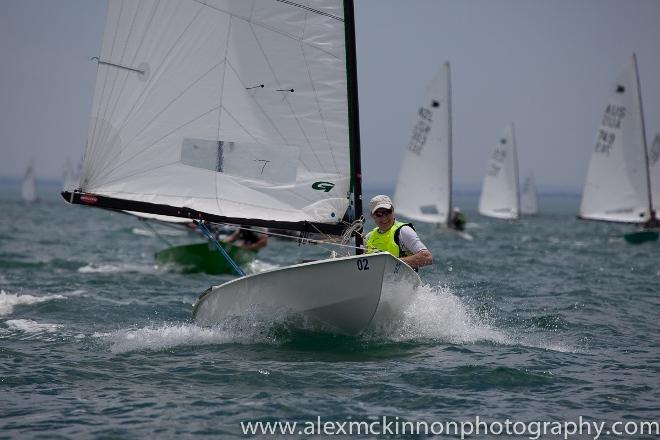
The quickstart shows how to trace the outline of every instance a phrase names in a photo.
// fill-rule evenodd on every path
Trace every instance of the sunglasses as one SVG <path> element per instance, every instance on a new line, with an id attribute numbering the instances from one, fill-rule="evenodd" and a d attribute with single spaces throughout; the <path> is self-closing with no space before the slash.
<path id="1" fill-rule="evenodd" d="M 391 209 L 389 210 L 379 210 L 375 212 L 374 211 L 374 216 L 379 218 L 391 215 L 393 211 Z"/>

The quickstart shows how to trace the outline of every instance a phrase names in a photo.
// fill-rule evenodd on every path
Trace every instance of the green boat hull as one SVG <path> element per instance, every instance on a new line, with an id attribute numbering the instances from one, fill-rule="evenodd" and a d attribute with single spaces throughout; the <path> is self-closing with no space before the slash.
<path id="1" fill-rule="evenodd" d="M 175 264 L 181 267 L 185 273 L 194 273 L 201 272 L 215 275 L 224 274 L 230 274 L 234 273 L 233 268 L 216 247 L 211 243 L 197 243 L 195 244 L 177 246 L 165 249 L 156 253 L 155 258 L 158 263 L 165 264 Z M 253 261 L 256 257 L 256 251 L 242 248 L 229 244 L 223 244 L 224 248 L 230 256 L 239 266 L 243 266 Z"/>
<path id="2" fill-rule="evenodd" d="M 657 241 L 659 236 L 659 232 L 655 230 L 645 230 L 643 231 L 639 231 L 627 234 L 624 235 L 624 239 L 629 243 L 634 244 L 640 244 L 649 241 Z"/>

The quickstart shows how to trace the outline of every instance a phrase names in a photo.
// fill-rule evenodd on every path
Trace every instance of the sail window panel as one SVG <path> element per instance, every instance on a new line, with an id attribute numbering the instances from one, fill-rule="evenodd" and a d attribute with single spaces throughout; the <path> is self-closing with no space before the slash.
<path id="1" fill-rule="evenodd" d="M 183 164 L 226 174 L 230 176 L 260 180 L 277 184 L 292 183 L 296 181 L 296 177 L 298 158 L 298 148 L 284 145 L 279 146 L 206 140 L 198 139 L 184 139 L 181 154 L 181 160 Z"/>

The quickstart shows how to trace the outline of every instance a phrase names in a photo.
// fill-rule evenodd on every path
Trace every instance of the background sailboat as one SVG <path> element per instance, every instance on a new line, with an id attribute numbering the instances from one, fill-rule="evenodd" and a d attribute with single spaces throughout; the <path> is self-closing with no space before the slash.
<path id="1" fill-rule="evenodd" d="M 424 99 L 417 112 L 412 134 L 404 154 L 394 194 L 395 210 L 397 214 L 412 220 L 436 224 L 445 227 L 449 226 L 452 212 L 452 162 L 451 95 L 450 64 L 446 61 L 437 74 L 426 88 Z M 472 236 L 463 231 L 454 231 L 463 238 L 471 240 Z"/>
<path id="2" fill-rule="evenodd" d="M 656 210 L 660 205 L 660 133 L 655 135 L 655 136 L 648 154 L 651 188 L 654 189 L 651 191 L 652 205 Z"/>
<path id="3" fill-rule="evenodd" d="M 98 73 L 80 191 L 62 194 L 72 203 L 206 221 L 292 230 L 303 232 L 350 236 L 359 227 L 351 224 L 362 216 L 361 183 L 353 6 L 351 1 L 323 0 L 309 5 L 271 0 L 254 3 L 236 0 L 213 5 L 191 0 L 134 2 L 110 1 Z M 208 290 L 197 302 L 192 313 L 196 320 L 213 323 L 233 315 L 289 311 L 341 333 L 359 333 L 376 317 L 408 298 L 401 286 L 415 287 L 421 281 L 412 269 L 387 253 L 351 256 L 301 264 L 240 278 Z"/>
<path id="4" fill-rule="evenodd" d="M 394 195 L 394 203 L 396 212 L 412 220 L 447 225 L 451 214 L 452 173 L 451 99 L 450 66 L 447 61 L 427 86 L 423 102 L 417 112 L 412 134 L 403 158 Z"/>
<path id="5" fill-rule="evenodd" d="M 520 204 L 521 214 L 526 215 L 534 215 L 538 213 L 538 198 L 535 181 L 533 173 L 529 173 L 526 177 L 520 189 Z"/>
<path id="6" fill-rule="evenodd" d="M 650 218 L 653 207 L 652 191 L 640 88 L 636 57 L 634 53 L 612 86 L 601 121 L 596 144 L 591 156 L 581 203 L 579 217 L 583 219 L 630 223 L 644 223 Z M 658 236 L 657 232 L 638 234 L 625 237 L 631 241 L 657 240 Z"/>
<path id="7" fill-rule="evenodd" d="M 495 146 L 488 164 L 479 201 L 479 213 L 482 215 L 502 219 L 518 219 L 520 212 L 520 200 L 518 184 L 518 165 L 514 126 L 511 122 L 506 128 L 503 136 Z"/>
<path id="8" fill-rule="evenodd" d="M 35 159 L 31 160 L 26 169 L 22 182 L 21 191 L 21 195 L 24 201 L 31 202 L 38 201 L 37 189 L 36 185 L 35 166 Z"/>

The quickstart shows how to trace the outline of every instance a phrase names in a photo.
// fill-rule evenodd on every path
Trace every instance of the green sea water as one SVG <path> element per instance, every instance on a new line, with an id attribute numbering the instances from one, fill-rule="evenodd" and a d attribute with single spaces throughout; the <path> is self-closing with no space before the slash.
<path id="1" fill-rule="evenodd" d="M 353 338 L 297 329 L 284 323 L 247 320 L 211 327 L 200 327 L 191 321 L 192 304 L 203 290 L 232 277 L 182 273 L 172 266 L 157 266 L 153 254 L 166 246 L 131 216 L 63 203 L 56 188 L 40 189 L 42 200 L 34 205 L 22 201 L 16 188 L 2 188 L 0 198 L 0 438 L 97 438 L 101 439 L 186 438 L 245 438 L 241 424 L 261 422 L 334 423 L 335 433 L 294 431 L 290 438 L 432 438 L 434 433 L 383 432 L 383 416 L 394 422 L 459 422 L 518 423 L 518 434 L 473 433 L 465 438 L 534 438 L 534 422 L 598 422 L 608 430 L 639 427 L 635 435 L 600 434 L 600 438 L 660 438 L 639 432 L 641 422 L 660 420 L 660 242 L 630 245 L 622 237 L 634 227 L 576 220 L 579 196 L 541 195 L 539 215 L 513 222 L 489 219 L 476 214 L 477 195 L 458 195 L 454 200 L 468 215 L 468 230 L 475 240 L 469 242 L 422 224 L 414 225 L 434 256 L 434 266 L 420 270 L 423 285 L 400 321 Z M 253 273 L 327 255 L 330 246 L 300 246 L 295 242 L 272 240 L 247 270 Z M 347 422 L 373 423 L 374 432 L 349 435 L 336 428 Z M 596 438 L 584 428 L 580 432 L 540 433 L 537 438 Z M 194 237 L 167 236 L 172 242 L 193 241 Z M 437 438 L 460 438 L 460 434 L 442 432 Z M 265 438 L 285 437 L 274 432 Z"/>

